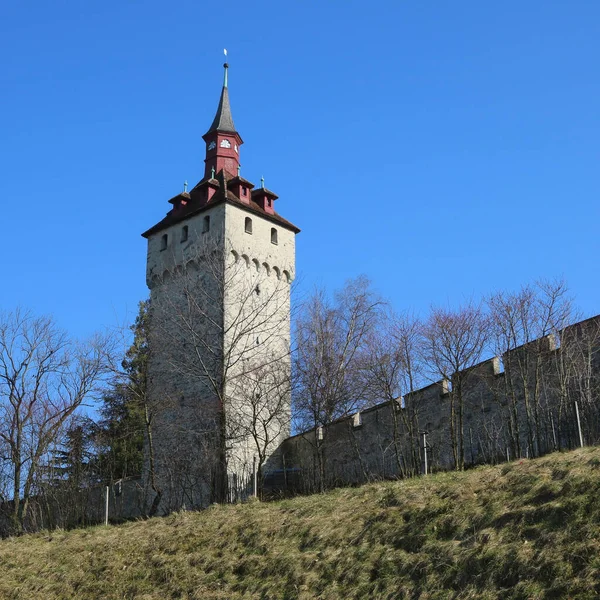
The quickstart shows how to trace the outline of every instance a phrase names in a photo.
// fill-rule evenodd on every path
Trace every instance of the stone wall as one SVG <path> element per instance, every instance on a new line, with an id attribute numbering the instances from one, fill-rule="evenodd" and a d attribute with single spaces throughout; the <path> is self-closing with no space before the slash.
<path id="1" fill-rule="evenodd" d="M 465 465 L 493 464 L 501 461 L 540 455 L 554 450 L 572 448 L 579 444 L 575 406 L 577 401 L 585 443 L 600 443 L 600 315 L 567 328 L 557 336 L 549 336 L 507 352 L 500 358 L 492 358 L 462 372 L 464 417 L 463 431 Z M 408 394 L 398 402 L 380 404 L 321 428 L 296 435 L 285 440 L 269 464 L 266 486 L 271 492 L 307 492 L 338 485 L 352 485 L 375 479 L 408 476 L 424 472 L 424 442 L 426 438 L 429 471 L 453 469 L 455 464 L 450 432 L 450 403 L 458 399 L 450 381 L 440 381 Z"/>
<path id="2" fill-rule="evenodd" d="M 100 486 L 75 490 L 57 489 L 42 496 L 36 496 L 30 499 L 29 507 L 23 530 L 30 532 L 60 528 L 65 529 L 100 524 L 104 523 L 106 506 L 106 486 Z M 143 503 L 144 499 L 143 480 L 139 477 L 133 477 L 109 486 L 109 522 L 116 523 L 141 517 L 144 513 Z M 15 533 L 11 517 L 13 506 L 12 501 L 0 505 L 0 538 Z"/>

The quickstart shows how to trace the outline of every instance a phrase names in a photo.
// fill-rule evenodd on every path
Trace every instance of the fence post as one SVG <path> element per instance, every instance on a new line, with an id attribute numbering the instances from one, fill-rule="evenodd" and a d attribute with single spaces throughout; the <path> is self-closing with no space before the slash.
<path id="1" fill-rule="evenodd" d="M 105 491 L 105 525 L 108 526 L 109 514 L 109 486 L 106 486 Z"/>
<path id="2" fill-rule="evenodd" d="M 580 417 L 578 406 L 578 402 L 576 400 L 575 403 L 575 407 L 577 422 L 579 437 L 580 441 L 580 445 L 583 449 L 584 445 L 584 442 L 582 434 L 582 430 L 581 426 Z"/>
<path id="3" fill-rule="evenodd" d="M 253 456 L 253 495 L 256 499 L 257 497 L 257 473 L 256 456 Z"/>
<path id="4" fill-rule="evenodd" d="M 428 475 L 428 463 L 427 444 L 427 440 L 426 438 L 427 432 L 423 431 L 422 433 L 423 437 L 424 459 L 424 475 Z"/>

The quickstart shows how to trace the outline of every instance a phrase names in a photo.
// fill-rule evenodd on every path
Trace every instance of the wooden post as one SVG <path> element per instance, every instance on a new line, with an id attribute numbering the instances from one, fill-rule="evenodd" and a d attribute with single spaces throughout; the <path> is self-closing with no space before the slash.
<path id="1" fill-rule="evenodd" d="M 423 438 L 424 458 L 424 475 L 428 475 L 428 462 L 427 445 L 426 432 L 423 432 Z"/>

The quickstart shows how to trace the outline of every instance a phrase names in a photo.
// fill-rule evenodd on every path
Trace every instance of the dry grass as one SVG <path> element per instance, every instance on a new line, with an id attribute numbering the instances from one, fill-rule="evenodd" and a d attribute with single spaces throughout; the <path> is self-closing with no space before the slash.
<path id="1" fill-rule="evenodd" d="M 185 513 L 119 526 L 40 534 L 0 541 L 0 598 L 33 599 L 77 598 L 94 599 L 139 598 L 223 599 L 252 598 L 270 599 L 523 598 L 596 598 L 600 596 L 600 449 L 592 448 L 499 466 L 397 482 L 388 482 L 274 503 L 215 507 L 199 513 Z"/>

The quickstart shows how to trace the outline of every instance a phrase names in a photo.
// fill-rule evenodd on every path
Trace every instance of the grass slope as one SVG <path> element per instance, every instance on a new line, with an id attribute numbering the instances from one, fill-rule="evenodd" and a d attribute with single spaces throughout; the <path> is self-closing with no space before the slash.
<path id="1" fill-rule="evenodd" d="M 344 599 L 425 598 L 597 598 L 600 594 L 600 448 L 586 449 L 461 473 L 449 473 L 399 482 L 387 482 L 273 503 L 214 507 L 199 513 L 184 513 L 125 525 L 32 535 L 0 541 L 0 598 L 103 598 L 285 599 L 300 598 Z"/>

